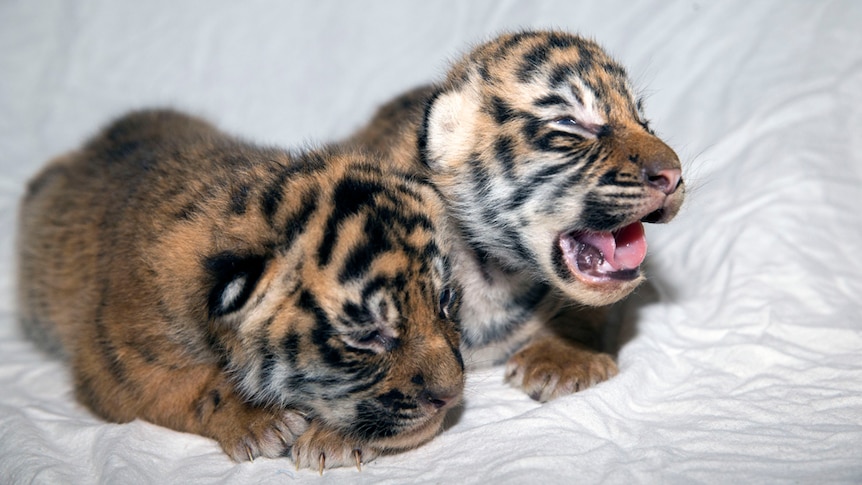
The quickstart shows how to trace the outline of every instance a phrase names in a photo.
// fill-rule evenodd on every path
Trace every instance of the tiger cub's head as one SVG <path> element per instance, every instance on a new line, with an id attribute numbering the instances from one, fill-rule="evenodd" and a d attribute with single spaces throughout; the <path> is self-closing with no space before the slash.
<path id="1" fill-rule="evenodd" d="M 674 218 L 685 196 L 678 156 L 651 131 L 624 69 L 591 41 L 562 32 L 525 32 L 501 36 L 478 47 L 453 66 L 447 79 L 428 106 L 419 144 L 425 159 L 436 175 L 435 181 L 452 206 L 468 242 L 478 254 L 496 257 L 505 267 L 533 272 L 581 303 L 596 305 L 609 304 L 628 294 L 643 279 L 639 268 L 647 251 L 642 222 L 662 223 Z"/>
<path id="2" fill-rule="evenodd" d="M 292 407 L 307 413 L 310 418 L 359 442 L 381 449 L 407 449 L 433 437 L 439 430 L 447 410 L 459 402 L 464 385 L 463 364 L 459 350 L 459 326 L 456 318 L 460 292 L 451 278 L 443 215 L 444 209 L 438 193 L 429 185 L 394 173 L 383 173 L 377 165 L 353 153 L 329 153 L 271 167 L 269 186 L 243 185 L 240 173 L 222 207 L 212 205 L 217 226 L 209 230 L 212 247 L 198 258 L 189 257 L 186 266 L 197 267 L 198 290 L 185 289 L 190 306 L 205 301 L 206 331 L 241 390 L 252 402 Z M 177 246 L 196 232 L 197 221 L 190 222 L 188 233 L 175 236 Z"/>

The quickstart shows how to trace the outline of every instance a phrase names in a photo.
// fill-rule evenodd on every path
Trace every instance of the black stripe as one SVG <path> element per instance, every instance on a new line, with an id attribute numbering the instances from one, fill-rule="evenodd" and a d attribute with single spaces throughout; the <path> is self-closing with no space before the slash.
<path id="1" fill-rule="evenodd" d="M 423 204 L 425 200 L 421 193 L 414 189 L 414 184 L 433 189 L 436 187 L 428 180 L 421 178 L 414 178 L 413 174 L 404 174 L 392 171 L 380 174 L 390 178 L 397 176 L 408 180 L 403 180 L 399 183 L 395 183 L 387 194 L 398 206 L 401 202 L 394 197 L 395 194 L 409 198 Z"/>
<path id="2" fill-rule="evenodd" d="M 343 284 L 348 281 L 360 278 L 365 275 L 375 258 L 382 253 L 390 251 L 393 247 L 388 237 L 388 231 L 386 225 L 391 223 L 390 218 L 369 217 L 365 223 L 364 231 L 366 239 L 363 243 L 354 247 L 350 252 L 347 257 L 343 267 L 339 273 L 339 282 Z"/>
<path id="3" fill-rule="evenodd" d="M 361 295 L 362 300 L 364 301 L 368 299 L 370 295 L 371 295 L 382 288 L 392 287 L 392 280 L 384 276 L 378 275 L 366 282 L 363 288 Z"/>
<path id="4" fill-rule="evenodd" d="M 358 439 L 368 441 L 390 437 L 396 434 L 399 429 L 399 424 L 398 420 L 373 403 L 363 400 L 356 405 L 355 412 L 356 417 L 353 426 L 353 433 Z"/>
<path id="5" fill-rule="evenodd" d="M 621 66 L 613 62 L 606 62 L 602 64 L 602 69 L 607 72 L 614 76 L 619 80 L 625 79 L 627 76 L 626 70 Z M 624 92 L 624 85 L 620 85 L 619 89 L 621 93 Z"/>
<path id="6" fill-rule="evenodd" d="M 517 70 L 517 76 L 520 82 L 525 83 L 530 81 L 541 69 L 547 61 L 550 49 L 550 46 L 546 44 L 541 44 L 528 51 L 523 57 L 523 61 Z"/>
<path id="7" fill-rule="evenodd" d="M 601 176 L 597 182 L 597 186 L 606 186 L 629 187 L 641 187 L 642 183 L 631 174 L 619 173 L 619 171 L 613 169 L 607 171 Z M 630 180 L 626 180 L 627 177 Z"/>
<path id="8" fill-rule="evenodd" d="M 494 145 L 495 157 L 502 167 L 504 175 L 511 181 L 515 181 L 515 165 L 514 140 L 509 136 L 504 135 L 497 138 Z"/>
<path id="9" fill-rule="evenodd" d="M 538 266 L 535 256 L 522 241 L 521 232 L 516 229 L 506 227 L 503 232 L 505 237 L 508 241 L 507 246 L 517 254 L 519 261 L 528 263 L 533 266 Z"/>
<path id="10" fill-rule="evenodd" d="M 272 384 L 273 372 L 278 361 L 278 359 L 274 353 L 270 350 L 265 341 L 259 350 L 262 356 L 262 360 L 260 370 L 260 389 L 268 389 Z"/>
<path id="11" fill-rule="evenodd" d="M 300 335 L 294 331 L 290 331 L 280 342 L 280 348 L 288 362 L 291 368 L 295 369 L 297 365 L 297 359 L 300 353 Z"/>
<path id="12" fill-rule="evenodd" d="M 610 199 L 628 200 L 639 199 L 643 198 L 643 195 L 639 193 L 611 193 L 613 194 L 608 194 L 603 197 Z"/>
<path id="13" fill-rule="evenodd" d="M 299 209 L 285 220 L 283 232 L 285 239 L 283 244 L 287 247 L 291 246 L 296 238 L 305 228 L 311 216 L 317 208 L 317 201 L 320 197 L 318 187 L 307 191 L 303 194 Z"/>
<path id="14" fill-rule="evenodd" d="M 564 281 L 571 281 L 575 278 L 566 264 L 565 257 L 559 244 L 554 244 L 552 250 L 552 255 L 551 259 L 554 270 L 558 277 Z"/>
<path id="15" fill-rule="evenodd" d="M 580 86 L 575 84 L 569 84 L 570 91 L 575 98 L 576 102 L 582 106 L 584 106 L 584 99 L 582 90 Z"/>
<path id="16" fill-rule="evenodd" d="M 329 344 L 329 339 L 334 335 L 335 331 L 323 310 L 319 305 L 313 295 L 308 290 L 303 290 L 299 298 L 298 303 L 300 307 L 307 312 L 312 314 L 315 320 L 315 324 L 312 334 L 312 343 L 315 344 L 324 363 L 330 366 L 339 368 L 344 366 L 344 361 L 343 356 L 339 350 Z"/>
<path id="17" fill-rule="evenodd" d="M 378 396 L 377 400 L 383 407 L 396 412 L 408 409 L 416 409 L 417 407 L 416 403 L 398 389 L 393 389 Z"/>
<path id="18" fill-rule="evenodd" d="M 260 203 L 262 211 L 268 223 L 272 224 L 273 218 L 283 199 L 283 193 L 285 181 L 288 175 L 288 170 L 283 170 L 278 175 L 274 181 L 268 185 L 261 195 Z"/>
<path id="19" fill-rule="evenodd" d="M 564 65 L 555 66 L 551 71 L 549 75 L 549 82 L 553 88 L 568 83 L 568 79 L 577 72 L 577 69 L 571 65 L 564 64 Z"/>
<path id="20" fill-rule="evenodd" d="M 247 205 L 250 192 L 250 188 L 246 185 L 242 185 L 231 192 L 230 201 L 230 211 L 235 214 L 242 215 L 246 213 Z"/>
<path id="21" fill-rule="evenodd" d="M 174 214 L 174 218 L 180 220 L 192 220 L 195 215 L 199 212 L 201 208 L 198 202 L 196 201 L 183 205 L 178 212 Z"/>
<path id="22" fill-rule="evenodd" d="M 579 54 L 578 69 L 582 72 L 587 72 L 595 69 L 595 59 L 594 46 L 584 43 L 580 43 L 577 45 Z"/>
<path id="23" fill-rule="evenodd" d="M 494 84 L 495 82 L 491 75 L 488 65 L 489 59 L 483 58 L 474 62 L 479 65 L 477 69 L 483 81 L 488 84 Z"/>
<path id="24" fill-rule="evenodd" d="M 527 40 L 544 36 L 544 32 L 534 31 L 523 31 L 511 35 L 502 42 L 500 42 L 492 52 L 488 52 L 484 57 L 491 59 L 499 59 L 507 57 L 511 50 Z"/>
<path id="25" fill-rule="evenodd" d="M 497 96 L 493 96 L 489 101 L 490 114 L 492 115 L 496 123 L 502 125 L 512 120 L 515 116 L 515 112 L 509 104 L 501 98 Z"/>
<path id="26" fill-rule="evenodd" d="M 370 182 L 348 178 L 339 182 L 334 191 L 333 198 L 334 208 L 326 223 L 323 239 L 318 249 L 318 266 L 325 266 L 329 263 L 338 233 L 338 227 L 342 221 L 357 213 L 365 206 L 372 205 L 377 194 L 385 191 L 384 187 L 374 182 Z"/>
<path id="27" fill-rule="evenodd" d="M 563 178 L 558 178 L 554 181 L 563 182 L 558 184 L 553 194 L 550 198 L 550 200 L 555 201 L 567 196 L 567 192 L 582 182 L 584 173 L 583 167 L 569 173 Z"/>
<path id="28" fill-rule="evenodd" d="M 530 184 L 522 182 L 516 190 L 514 194 L 508 201 L 506 205 L 507 210 L 519 209 L 534 193 L 541 185 L 534 183 Z"/>
<path id="29" fill-rule="evenodd" d="M 526 138 L 532 142 L 537 136 L 539 131 L 546 125 L 546 122 L 537 117 L 530 114 L 525 114 L 521 117 L 525 120 L 524 121 L 522 129 L 522 132 Z"/>
<path id="30" fill-rule="evenodd" d="M 365 392 L 372 388 L 376 385 L 383 381 L 388 374 L 388 366 L 378 368 L 367 366 L 364 371 L 356 378 L 356 382 L 341 393 L 343 397 L 353 398 L 356 394 Z"/>
<path id="31" fill-rule="evenodd" d="M 552 130 L 531 140 L 531 145 L 538 150 L 545 152 L 567 153 L 572 149 L 572 145 L 578 143 L 582 142 L 587 138 L 576 133 L 572 133 L 559 130 Z"/>
<path id="32" fill-rule="evenodd" d="M 433 241 L 429 241 L 420 252 L 424 261 L 428 262 L 433 261 L 433 259 L 440 255 L 440 251 L 438 245 Z M 443 270 L 448 273 L 441 276 L 448 279 L 449 264 L 448 259 L 443 258 L 444 266 Z"/>
<path id="33" fill-rule="evenodd" d="M 625 222 L 628 217 L 626 213 L 614 213 L 621 208 L 616 204 L 610 204 L 603 202 L 600 197 L 594 194 L 589 194 L 585 200 L 581 213 L 578 219 L 581 227 L 587 229 L 598 231 L 610 231 L 618 227 Z"/>
<path id="34" fill-rule="evenodd" d="M 533 105 L 537 107 L 558 106 L 567 107 L 571 107 L 570 103 L 566 99 L 561 96 L 557 94 L 549 94 L 538 99 L 533 102 Z"/>
<path id="35" fill-rule="evenodd" d="M 552 178 L 565 171 L 571 168 L 571 163 L 559 162 L 552 165 L 549 165 L 534 173 L 529 178 L 528 185 L 537 185 L 548 184 Z"/>
<path id="36" fill-rule="evenodd" d="M 380 207 L 373 213 L 373 217 L 380 221 L 384 221 L 391 226 L 396 226 L 402 227 L 405 233 L 410 233 L 418 227 L 422 228 L 428 231 L 435 231 L 434 223 L 425 214 L 419 213 L 408 213 L 404 210 L 398 210 L 406 208 L 404 202 L 391 197 L 391 202 L 394 208 Z"/>
<path id="37" fill-rule="evenodd" d="M 459 344 L 457 343 L 448 342 L 450 349 L 455 357 L 457 361 L 462 372 L 465 370 L 465 363 L 461 353 Z M 457 325 L 459 329 L 460 328 L 460 322 L 458 322 Z M 459 330 L 459 335 L 461 331 Z"/>
<path id="38" fill-rule="evenodd" d="M 373 318 L 370 312 L 364 303 L 360 305 L 354 302 L 346 302 L 342 308 L 342 312 L 347 316 L 346 323 L 349 325 L 359 324 L 360 325 L 364 325 L 372 322 Z"/>
<path id="39" fill-rule="evenodd" d="M 482 162 L 475 153 L 474 156 L 470 157 L 468 160 L 470 171 L 470 176 L 473 188 L 474 194 L 481 198 L 483 194 L 488 194 L 491 186 L 491 176 Z"/>
<path id="40" fill-rule="evenodd" d="M 586 44 L 583 40 L 575 36 L 568 34 L 556 32 L 553 32 L 548 35 L 546 42 L 555 48 L 560 49 L 567 49 L 573 47 L 577 47 L 580 49 L 584 48 Z"/>

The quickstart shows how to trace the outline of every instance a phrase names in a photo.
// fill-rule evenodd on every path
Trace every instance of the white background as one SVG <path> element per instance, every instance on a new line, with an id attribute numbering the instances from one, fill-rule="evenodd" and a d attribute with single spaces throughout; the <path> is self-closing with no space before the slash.
<path id="1" fill-rule="evenodd" d="M 359 2 L 0 0 L 0 483 L 344 483 L 618 483 L 861 482 L 862 473 L 862 170 L 862 2 L 790 1 L 365 1 Z M 470 375 L 464 410 L 445 433 L 418 450 L 377 460 L 361 471 L 297 472 L 288 460 L 262 460 L 232 464 L 212 441 L 138 422 L 126 425 L 104 424 L 74 402 L 67 370 L 36 352 L 21 338 L 14 319 L 14 243 L 16 210 L 26 180 L 51 157 L 73 148 L 113 117 L 138 106 L 174 106 L 207 117 L 224 129 L 259 142 L 298 147 L 342 138 L 362 124 L 379 104 L 410 87 L 441 78 L 450 60 L 496 33 L 523 27 L 556 27 L 593 37 L 628 68 L 636 84 L 648 95 L 646 109 L 658 133 L 681 155 L 690 192 L 681 215 L 669 225 L 648 227 L 651 287 L 644 287 L 626 307 L 617 378 L 585 392 L 541 406 L 503 383 L 501 368 Z"/>

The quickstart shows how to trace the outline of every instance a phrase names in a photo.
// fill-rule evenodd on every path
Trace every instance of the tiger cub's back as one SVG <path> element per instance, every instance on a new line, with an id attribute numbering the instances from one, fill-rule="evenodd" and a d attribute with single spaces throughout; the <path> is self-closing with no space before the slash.
<path id="1" fill-rule="evenodd" d="M 123 222 L 112 220 L 109 212 L 127 198 L 134 197 L 131 185 L 140 184 L 140 179 L 132 168 L 124 163 L 110 163 L 134 155 L 139 170 L 146 174 L 145 157 L 154 158 L 154 154 L 146 154 L 140 148 L 148 144 L 159 146 L 168 132 L 175 141 L 184 137 L 209 133 L 215 128 L 200 119 L 164 115 L 142 115 L 125 118 L 112 126 L 103 138 L 96 139 L 86 148 L 63 155 L 51 161 L 28 185 L 20 210 L 18 244 L 19 256 L 19 314 L 24 331 L 39 345 L 53 354 L 69 357 L 63 343 L 73 340 L 68 336 L 78 333 L 77 326 L 93 321 L 98 294 L 99 267 L 104 265 L 107 253 L 127 253 L 136 243 L 123 228 L 143 223 L 140 219 L 151 214 L 144 211 L 126 213 L 124 218 L 135 218 Z M 118 237 L 114 241 L 105 237 Z"/>

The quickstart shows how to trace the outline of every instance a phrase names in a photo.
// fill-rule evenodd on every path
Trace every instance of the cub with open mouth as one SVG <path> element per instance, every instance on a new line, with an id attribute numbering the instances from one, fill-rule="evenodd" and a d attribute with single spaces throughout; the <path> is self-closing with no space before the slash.
<path id="1" fill-rule="evenodd" d="M 618 368 L 608 354 L 595 350 L 598 330 L 593 308 L 614 303 L 632 292 L 643 279 L 641 268 L 647 249 L 642 223 L 668 223 L 683 203 L 685 189 L 678 157 L 651 129 L 624 69 L 591 40 L 558 31 L 527 31 L 503 35 L 478 46 L 453 65 L 444 81 L 415 89 L 386 104 L 349 142 L 386 155 L 396 166 L 428 177 L 444 196 L 457 236 L 453 270 L 466 292 L 459 314 L 462 325 L 462 351 L 471 367 L 507 362 L 507 380 L 541 401 L 589 387 L 616 374 Z"/>

